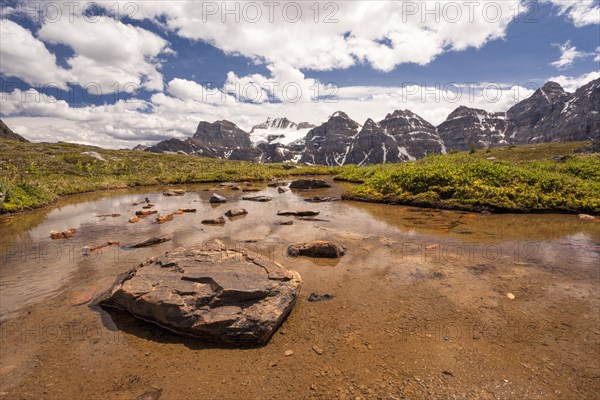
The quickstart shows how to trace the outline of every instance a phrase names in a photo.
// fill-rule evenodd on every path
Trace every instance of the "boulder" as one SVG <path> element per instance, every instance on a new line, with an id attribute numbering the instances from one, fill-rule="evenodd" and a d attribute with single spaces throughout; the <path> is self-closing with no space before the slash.
<path id="1" fill-rule="evenodd" d="M 295 257 L 300 256 L 306 256 L 318 258 L 338 258 L 344 255 L 346 251 L 345 247 L 332 242 L 324 241 L 313 241 L 305 243 L 295 244 L 288 247 L 288 255 Z"/>
<path id="2" fill-rule="evenodd" d="M 211 219 L 206 219 L 200 222 L 203 224 L 212 225 L 221 225 L 226 223 L 226 222 L 223 216 L 217 218 Z"/>
<path id="3" fill-rule="evenodd" d="M 277 215 L 282 216 L 299 216 L 303 217 L 310 216 L 315 216 L 319 215 L 320 212 L 316 211 L 304 210 L 298 210 L 296 211 L 281 211 L 277 212 Z"/>
<path id="4" fill-rule="evenodd" d="M 326 182 L 322 180 L 314 179 L 299 179 L 301 180 L 296 180 L 291 183 L 289 187 L 292 189 L 307 189 L 324 188 L 328 188 L 332 186 Z"/>
<path id="5" fill-rule="evenodd" d="M 299 274 L 250 251 L 227 247 L 218 241 L 212 241 L 201 247 L 187 250 L 182 248 L 148 260 L 118 277 L 110 289 L 97 299 L 97 303 L 104 308 L 115 308 L 128 311 L 139 319 L 152 322 L 175 333 L 234 346 L 251 346 L 265 344 L 292 309 L 299 294 L 301 282 Z"/>
<path id="6" fill-rule="evenodd" d="M 241 199 L 249 201 L 262 202 L 267 202 L 272 200 L 272 197 L 268 196 L 245 196 Z"/>
<path id="7" fill-rule="evenodd" d="M 240 208 L 235 208 L 237 209 L 232 209 L 227 211 L 225 214 L 226 216 L 230 218 L 244 215 L 248 214 L 248 211 L 246 209 Z"/>
<path id="8" fill-rule="evenodd" d="M 228 200 L 225 197 L 217 194 L 213 193 L 209 201 L 211 203 L 224 203 Z"/>

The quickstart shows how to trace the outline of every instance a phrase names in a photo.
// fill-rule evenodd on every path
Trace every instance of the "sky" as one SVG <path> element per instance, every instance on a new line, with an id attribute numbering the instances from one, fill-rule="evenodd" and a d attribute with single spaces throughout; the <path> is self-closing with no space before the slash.
<path id="1" fill-rule="evenodd" d="M 191 137 L 200 121 L 230 120 L 247 130 L 269 118 L 286 117 L 296 122 L 321 123 L 340 109 L 361 124 L 370 117 L 377 121 L 397 109 L 410 109 L 437 126 L 460 105 L 503 112 L 551 79 L 571 92 L 600 75 L 600 0 L 576 0 L 318 1 L 93 1 L 31 1 L 3 0 L 0 4 L 0 117 L 16 132 L 33 141 L 53 142 L 66 141 L 112 148 L 129 148 L 171 138 Z"/>

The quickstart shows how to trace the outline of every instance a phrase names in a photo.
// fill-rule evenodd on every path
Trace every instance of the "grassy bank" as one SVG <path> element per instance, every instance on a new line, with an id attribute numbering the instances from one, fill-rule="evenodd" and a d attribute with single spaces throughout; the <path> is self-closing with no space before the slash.
<path id="1" fill-rule="evenodd" d="M 61 196 L 92 191 L 139 186 L 167 184 L 182 184 L 230 181 L 258 181 L 302 175 L 323 175 L 339 173 L 339 168 L 314 167 L 279 164 L 258 164 L 183 155 L 167 155 L 127 150 L 108 150 L 73 144 L 37 144 L 0 140 L 0 191 L 6 195 L 0 210 L 0 214 L 27 210 L 47 205 Z M 99 153 L 105 161 L 81 153 L 91 151 Z"/>
<path id="2" fill-rule="evenodd" d="M 457 209 L 526 212 L 581 212 L 600 213 L 600 155 L 577 155 L 573 152 L 586 143 L 548 144 L 500 148 L 429 157 L 415 162 L 360 167 L 354 166 L 335 167 L 303 166 L 280 164 L 261 164 L 213 159 L 184 155 L 162 155 L 126 150 L 108 150 L 72 144 L 34 144 L 0 140 L 0 190 L 5 196 L 0 213 L 23 211 L 47 205 L 61 196 L 99 190 L 158 184 L 183 184 L 226 181 L 256 181 L 307 175 L 335 175 L 337 179 L 361 183 L 347 192 L 346 198 L 430 207 Z M 90 151 L 98 152 L 105 161 L 81 153 Z"/>
<path id="3" fill-rule="evenodd" d="M 429 157 L 411 163 L 382 165 L 362 167 L 348 167 L 335 178 L 360 183 L 344 196 L 350 199 L 429 207 L 478 211 L 486 210 L 500 212 L 579 212 L 600 213 L 600 155 L 574 155 L 574 149 L 582 147 L 585 143 L 549 144 L 501 148 Z"/>

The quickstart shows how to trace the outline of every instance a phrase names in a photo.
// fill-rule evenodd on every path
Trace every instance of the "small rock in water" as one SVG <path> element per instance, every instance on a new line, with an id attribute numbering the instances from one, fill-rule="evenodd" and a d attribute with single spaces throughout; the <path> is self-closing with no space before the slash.
<path id="1" fill-rule="evenodd" d="M 282 216 L 304 216 L 302 217 L 311 216 L 315 216 L 319 215 L 320 212 L 316 211 L 304 210 L 298 210 L 296 211 L 281 211 L 277 212 L 277 215 Z"/>
<path id="2" fill-rule="evenodd" d="M 144 393 L 136 398 L 135 400 L 159 400 L 162 394 L 162 389 L 155 389 L 157 390 L 152 390 Z"/>
<path id="3" fill-rule="evenodd" d="M 129 219 L 129 223 L 136 223 L 140 221 L 142 219 L 138 217 L 132 217 Z"/>
<path id="4" fill-rule="evenodd" d="M 136 216 L 141 217 L 149 216 L 150 215 L 156 214 L 159 212 L 155 210 L 139 210 L 141 211 L 136 211 Z"/>
<path id="5" fill-rule="evenodd" d="M 196 213 L 197 211 L 197 209 L 193 208 L 181 208 L 177 211 L 179 211 L 183 213 Z"/>
<path id="6" fill-rule="evenodd" d="M 322 295 L 314 292 L 309 295 L 308 300 L 310 302 L 315 302 L 333 299 L 335 296 L 336 295 L 328 294 L 324 294 Z"/>
<path id="7" fill-rule="evenodd" d="M 160 238 L 158 237 L 154 237 L 143 241 L 126 247 L 131 248 L 142 248 L 151 246 L 157 244 L 163 243 L 172 240 L 172 238 L 168 237 L 164 237 Z"/>
<path id="8" fill-rule="evenodd" d="M 507 298 L 511 300 L 514 300 L 515 299 L 515 295 L 512 293 L 507 293 Z"/>
<path id="9" fill-rule="evenodd" d="M 212 219 L 206 219 L 200 222 L 203 224 L 212 225 L 221 225 L 226 223 L 225 218 L 221 216 L 221 217 L 216 218 Z"/>
<path id="10" fill-rule="evenodd" d="M 289 188 L 285 187 L 278 187 L 277 190 L 279 194 L 286 193 L 284 192 L 289 192 L 290 190 Z"/>
<path id="11" fill-rule="evenodd" d="M 311 217 L 299 217 L 298 220 L 305 221 L 322 222 L 331 222 L 328 220 Z"/>
<path id="12" fill-rule="evenodd" d="M 209 201 L 211 203 L 224 203 L 228 200 L 225 197 L 217 194 L 213 193 Z"/>
<path id="13" fill-rule="evenodd" d="M 579 214 L 578 216 L 580 220 L 589 221 L 594 221 L 594 222 L 598 220 L 598 218 L 590 215 L 584 214 Z"/>
<path id="14" fill-rule="evenodd" d="M 243 200 L 261 202 L 267 202 L 272 200 L 272 197 L 268 196 L 246 196 L 242 198 Z"/>
<path id="15" fill-rule="evenodd" d="M 246 209 L 240 208 L 235 208 L 237 209 L 232 209 L 227 211 L 225 214 L 226 216 L 230 218 L 244 215 L 248 214 L 248 211 Z"/>
<path id="16" fill-rule="evenodd" d="M 277 225 L 286 226 L 293 225 L 293 221 L 291 220 L 287 221 L 280 221 L 274 223 Z"/>
<path id="17" fill-rule="evenodd" d="M 120 214 L 115 213 L 113 214 L 100 214 L 95 216 L 101 218 L 110 217 L 119 217 L 122 215 Z"/>
<path id="18" fill-rule="evenodd" d="M 174 189 L 172 190 L 168 190 L 164 192 L 163 193 L 164 196 L 180 196 L 185 195 L 186 191 L 182 189 Z"/>
<path id="19" fill-rule="evenodd" d="M 291 350 L 286 350 L 284 354 L 287 358 L 288 357 L 294 354 L 295 353 Z"/>
<path id="20" fill-rule="evenodd" d="M 322 180 L 310 179 L 299 179 L 301 180 L 296 180 L 291 183 L 289 187 L 292 189 L 305 189 L 324 188 L 328 188 L 332 186 L 326 182 Z"/>
<path id="21" fill-rule="evenodd" d="M 230 188 L 232 189 L 231 190 L 237 191 L 241 191 L 243 189 L 239 186 L 234 186 Z"/>
<path id="22" fill-rule="evenodd" d="M 312 347 L 313 351 L 315 351 L 318 355 L 322 355 L 324 352 L 324 350 L 320 347 L 315 345 L 315 346 Z"/>
<path id="23" fill-rule="evenodd" d="M 271 187 L 280 187 L 287 186 L 288 184 L 288 182 L 280 181 L 274 181 L 276 182 L 271 182 L 266 186 Z"/>
<path id="24" fill-rule="evenodd" d="M 309 202 L 315 203 L 324 202 L 329 202 L 340 201 L 342 200 L 341 197 L 324 197 L 314 196 L 316 197 L 312 197 L 304 199 L 304 201 Z"/>
<path id="25" fill-rule="evenodd" d="M 155 219 L 158 224 L 162 224 L 173 220 L 173 214 L 169 214 L 165 215 L 159 216 Z"/>
<path id="26" fill-rule="evenodd" d="M 288 247 L 288 254 L 295 257 L 300 256 L 306 256 L 318 258 L 338 258 L 343 256 L 346 251 L 345 247 L 332 242 L 324 241 L 313 241 L 304 243 L 294 244 Z"/>
<path id="27" fill-rule="evenodd" d="M 144 209 L 150 209 L 156 206 L 153 204 L 148 204 L 148 205 L 141 207 Z"/>
<path id="28" fill-rule="evenodd" d="M 243 189 L 242 192 L 258 192 L 262 190 L 258 188 L 245 188 L 247 189 Z"/>
<path id="29" fill-rule="evenodd" d="M 52 239 L 69 239 L 73 237 L 77 231 L 76 228 L 70 228 L 66 230 L 61 232 L 53 230 L 50 233 L 51 240 Z"/>

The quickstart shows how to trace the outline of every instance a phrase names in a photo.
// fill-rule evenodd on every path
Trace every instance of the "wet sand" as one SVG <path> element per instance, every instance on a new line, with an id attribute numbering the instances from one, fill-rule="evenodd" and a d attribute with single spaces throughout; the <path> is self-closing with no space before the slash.
<path id="1" fill-rule="evenodd" d="M 218 399 L 593 399 L 600 390 L 600 224 L 579 220 L 574 215 L 486 215 L 351 202 L 309 204 L 302 199 L 313 195 L 332 196 L 343 192 L 343 184 L 331 189 L 277 194 L 277 189 L 256 185 L 275 200 L 266 204 L 240 200 L 243 195 L 226 189 L 218 192 L 230 199 L 226 205 L 210 206 L 208 186 L 196 185 L 183 197 L 163 197 L 160 188 L 97 193 L 66 198 L 51 208 L 0 219 L 3 238 L 0 291 L 2 341 L 0 348 L 0 399 L 132 399 L 154 388 L 162 389 L 162 399 L 202 398 Z M 260 253 L 300 273 L 304 281 L 296 307 L 265 347 L 245 349 L 225 348 L 170 334 L 155 326 L 138 321 L 125 313 L 109 314 L 90 307 L 85 302 L 109 287 L 116 276 L 149 257 L 177 247 L 198 245 L 215 237 Z M 345 245 L 349 252 L 340 260 L 291 259 L 284 255 L 287 244 L 314 239 L 332 240 Z M 150 217 L 134 225 L 126 222 L 140 207 L 130 206 L 148 196 L 162 214 L 187 206 L 199 209 L 195 214 L 176 215 L 174 221 L 159 225 Z M 130 252 L 114 246 L 86 258 L 80 249 L 113 240 L 129 244 L 154 236 L 172 235 L 173 241 Z M 292 226 L 276 226 L 274 222 L 293 218 L 275 216 L 277 210 L 302 208 L 321 211 L 321 222 L 295 220 Z M 215 217 L 234 207 L 245 207 L 250 214 L 217 227 L 200 225 L 200 220 Z M 73 226 L 79 229 L 73 240 L 50 241 L 50 229 L 61 230 Z M 335 295 L 331 300 L 310 303 L 307 299 L 312 292 Z M 95 214 L 120 213 L 120 218 L 97 218 Z"/>

